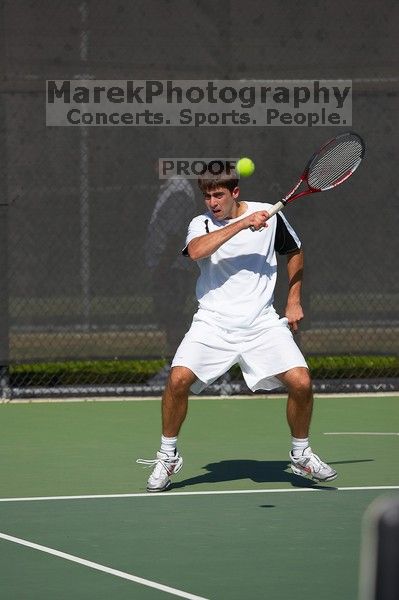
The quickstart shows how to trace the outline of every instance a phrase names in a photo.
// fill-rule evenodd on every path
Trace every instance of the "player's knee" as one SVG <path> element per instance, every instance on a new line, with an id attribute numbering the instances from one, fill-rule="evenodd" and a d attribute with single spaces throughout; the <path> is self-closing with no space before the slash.
<path id="1" fill-rule="evenodd" d="M 310 375 L 309 370 L 305 368 L 299 368 L 299 367 L 292 370 L 291 377 L 290 386 L 295 392 L 304 396 L 310 395 L 312 392 L 312 383 Z"/>
<path id="2" fill-rule="evenodd" d="M 176 367 L 172 368 L 169 377 L 169 384 L 173 391 L 177 393 L 184 393 L 189 391 L 189 389 L 193 382 L 193 374 L 188 369 Z"/>

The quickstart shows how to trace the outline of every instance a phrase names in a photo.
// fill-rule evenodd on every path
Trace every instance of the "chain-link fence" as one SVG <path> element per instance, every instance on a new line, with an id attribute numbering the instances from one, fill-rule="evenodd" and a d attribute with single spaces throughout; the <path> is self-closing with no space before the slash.
<path id="1" fill-rule="evenodd" d="M 302 3 L 252 2 L 248 10 L 237 0 L 111 1 L 7 1 L 1 2 L 1 52 L 0 125 L 1 129 L 0 292 L 1 382 L 6 394 L 43 393 L 47 389 L 70 390 L 69 386 L 123 393 L 157 391 L 168 361 L 188 325 L 196 305 L 194 294 L 196 266 L 179 255 L 190 218 L 202 211 L 202 201 L 194 182 L 159 181 L 155 165 L 159 157 L 251 156 L 257 165 L 256 174 L 241 185 L 243 198 L 274 202 L 292 185 L 309 156 L 319 144 L 341 130 L 333 127 L 204 127 L 45 127 L 45 80 L 52 79 L 311 79 L 353 79 L 353 129 L 365 137 L 368 155 L 356 178 L 328 195 L 292 206 L 287 216 L 302 238 L 306 255 L 305 299 L 306 319 L 299 342 L 306 356 L 369 356 L 369 362 L 316 370 L 317 377 L 383 377 L 392 383 L 399 376 L 398 355 L 398 222 L 395 159 L 398 154 L 398 63 L 395 53 L 399 6 L 394 2 L 309 3 L 304 19 Z M 284 310 L 285 282 L 281 276 L 276 296 L 277 309 Z"/>

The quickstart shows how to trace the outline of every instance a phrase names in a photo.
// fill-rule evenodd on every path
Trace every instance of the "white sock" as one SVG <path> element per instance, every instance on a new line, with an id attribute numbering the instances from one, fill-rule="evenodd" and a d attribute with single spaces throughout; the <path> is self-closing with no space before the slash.
<path id="1" fill-rule="evenodd" d="M 303 439 L 292 437 L 292 452 L 293 456 L 298 456 L 302 454 L 305 449 L 309 446 L 309 439 L 307 438 L 303 438 Z"/>
<path id="2" fill-rule="evenodd" d="M 169 456 L 174 456 L 176 452 L 177 438 L 178 437 L 167 437 L 162 435 L 161 440 L 161 446 L 160 451 L 165 453 Z"/>

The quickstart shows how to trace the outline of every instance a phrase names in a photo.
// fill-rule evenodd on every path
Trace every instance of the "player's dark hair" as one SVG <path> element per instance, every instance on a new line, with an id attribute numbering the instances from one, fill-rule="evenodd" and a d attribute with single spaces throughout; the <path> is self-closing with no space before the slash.
<path id="1" fill-rule="evenodd" d="M 238 186 L 239 180 L 237 174 L 234 170 L 230 169 L 228 171 L 224 170 L 219 173 L 215 175 L 208 171 L 207 171 L 202 175 L 198 178 L 198 185 L 202 193 L 205 193 L 218 188 L 222 187 L 226 188 L 231 192 Z"/>

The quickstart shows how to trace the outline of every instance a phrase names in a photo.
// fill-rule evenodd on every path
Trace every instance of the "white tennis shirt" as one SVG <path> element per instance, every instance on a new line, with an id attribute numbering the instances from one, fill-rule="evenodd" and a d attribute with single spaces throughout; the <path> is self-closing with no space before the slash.
<path id="1" fill-rule="evenodd" d="M 302 243 L 283 215 L 279 213 L 268 220 L 268 226 L 261 231 L 253 232 L 249 229 L 244 229 L 223 244 L 210 256 L 197 261 L 200 271 L 196 287 L 196 295 L 199 303 L 197 316 L 204 320 L 227 328 L 248 328 L 261 316 L 275 313 L 273 307 L 274 290 L 277 276 L 277 267 L 276 250 L 280 254 L 287 254 L 300 248 Z M 239 218 L 219 221 L 209 212 L 196 217 L 190 222 L 183 254 L 187 255 L 187 247 L 190 241 L 241 219 L 254 212 L 271 208 L 271 204 L 255 202 L 247 202 L 247 211 Z"/>

